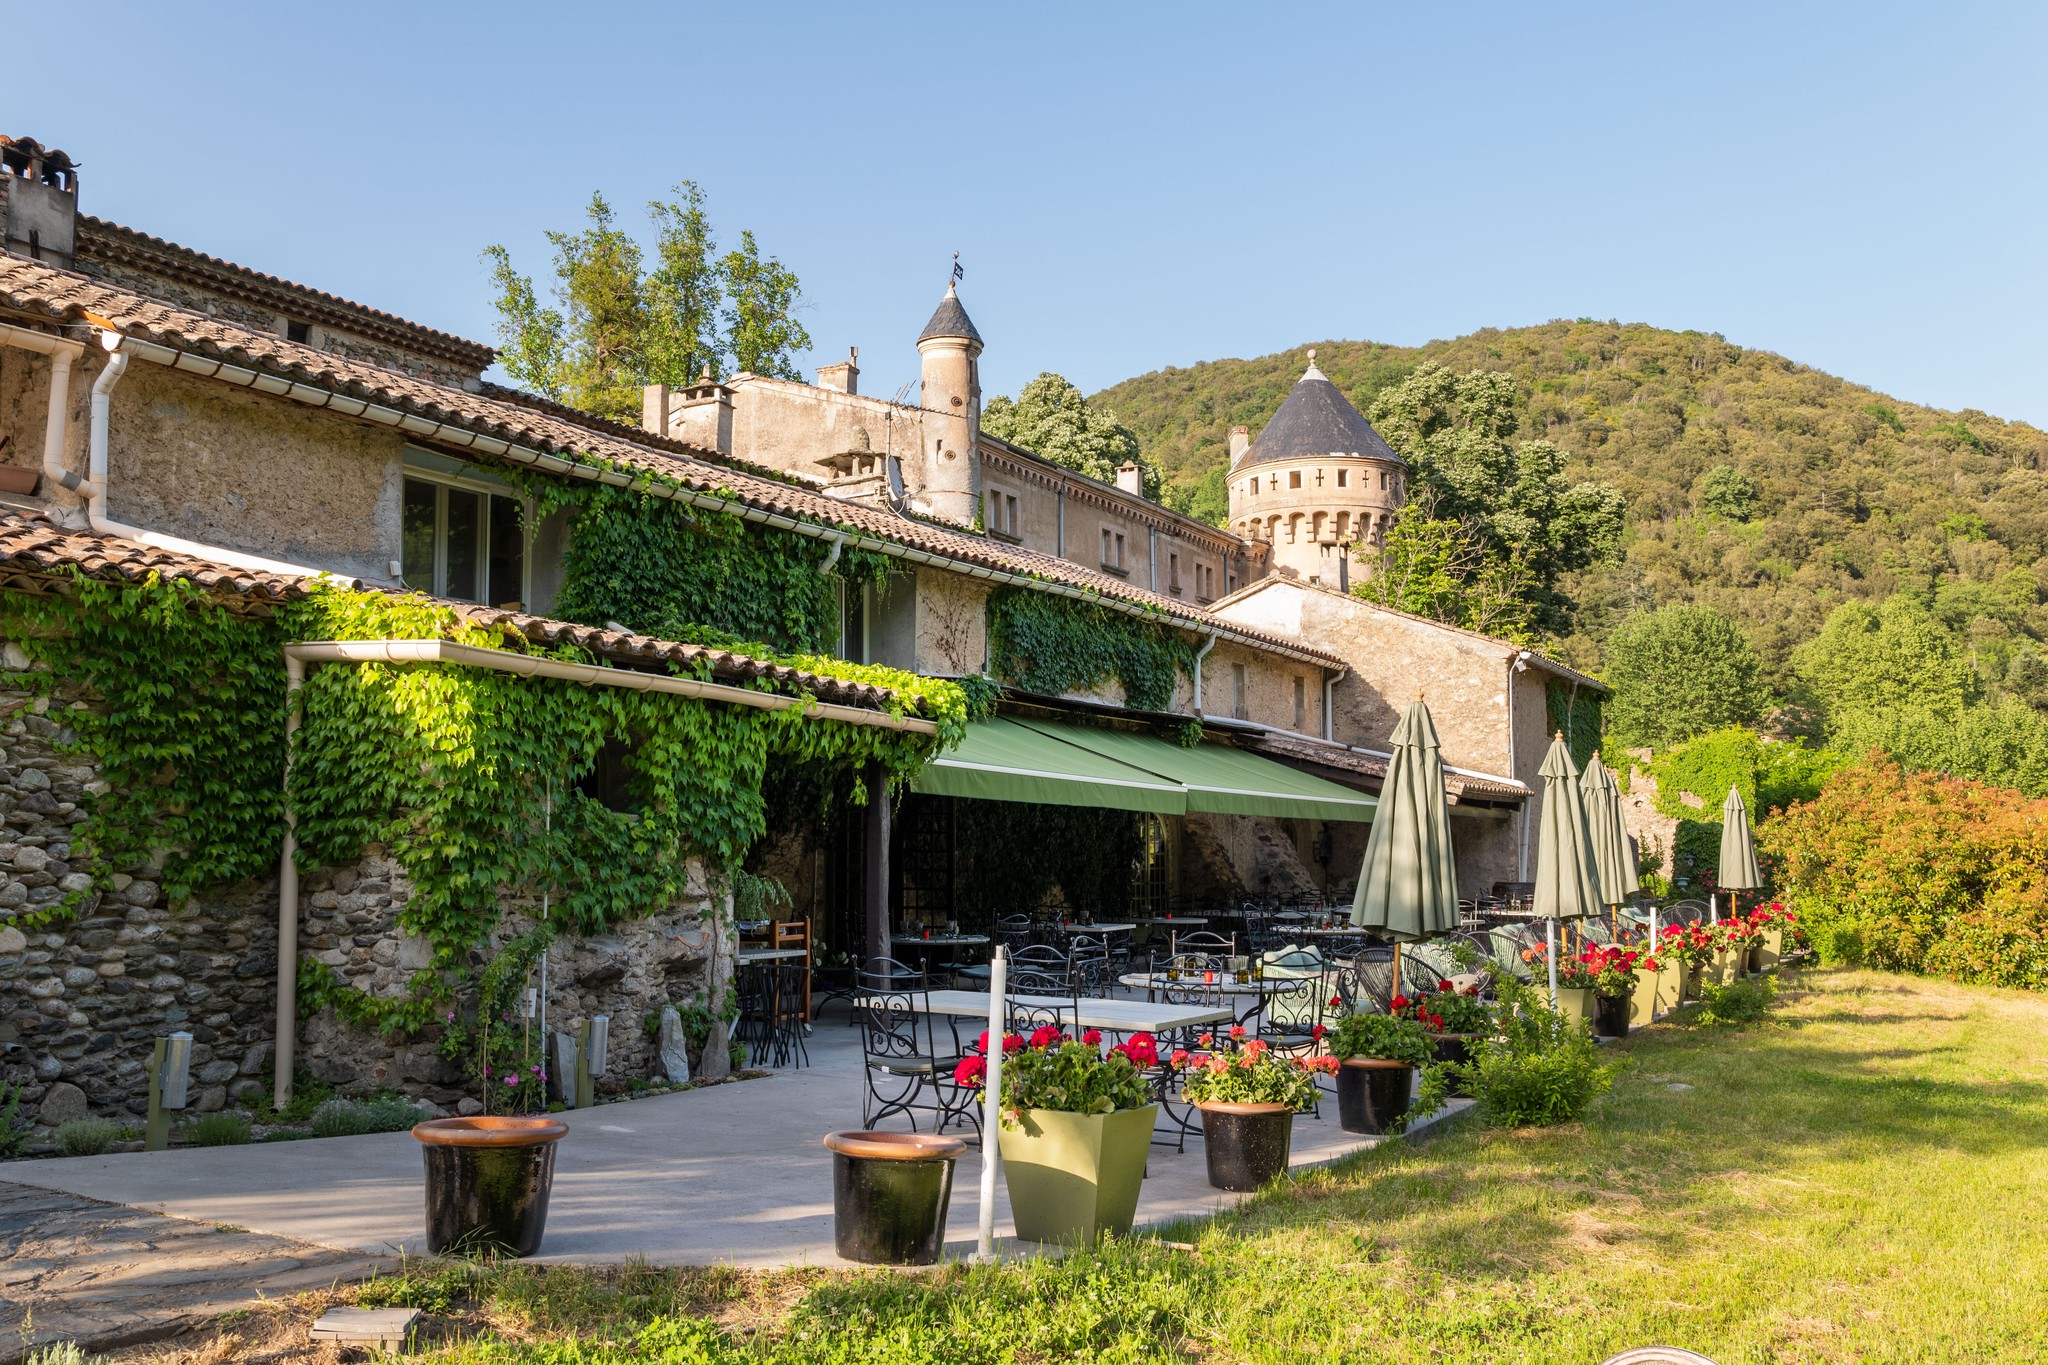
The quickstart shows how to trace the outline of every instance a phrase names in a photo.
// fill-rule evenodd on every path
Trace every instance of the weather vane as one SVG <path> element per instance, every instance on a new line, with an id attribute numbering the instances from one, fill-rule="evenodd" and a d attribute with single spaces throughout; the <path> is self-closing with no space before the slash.
<path id="1" fill-rule="evenodd" d="M 952 282 L 958 283 L 964 279 L 964 270 L 959 261 L 959 253 L 956 249 L 952 254 L 953 259 L 951 273 Z"/>

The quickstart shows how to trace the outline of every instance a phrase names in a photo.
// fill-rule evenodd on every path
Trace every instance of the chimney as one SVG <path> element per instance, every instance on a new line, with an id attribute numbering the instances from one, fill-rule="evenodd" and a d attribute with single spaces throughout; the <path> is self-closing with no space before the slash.
<path id="1" fill-rule="evenodd" d="M 1250 434 L 1247 426 L 1239 425 L 1231 428 L 1229 436 L 1229 460 L 1232 465 L 1236 464 L 1248 449 L 1250 444 Z"/>
<path id="2" fill-rule="evenodd" d="M 816 370 L 817 387 L 851 395 L 857 394 L 858 364 L 858 347 L 851 347 L 847 361 L 820 367 Z"/>
<path id="3" fill-rule="evenodd" d="M 1116 482 L 1119 489 L 1135 496 L 1143 497 L 1143 476 L 1141 468 L 1137 463 L 1128 461 L 1118 467 L 1116 473 Z"/>
<path id="4" fill-rule="evenodd" d="M 0 227 L 4 227 L 4 250 L 68 270 L 74 262 L 78 180 L 74 161 L 62 151 L 44 148 L 33 139 L 0 137 Z"/>
<path id="5" fill-rule="evenodd" d="M 670 405 L 670 386 L 664 383 L 643 385 L 643 404 L 642 429 L 665 438 L 668 434 Z"/>

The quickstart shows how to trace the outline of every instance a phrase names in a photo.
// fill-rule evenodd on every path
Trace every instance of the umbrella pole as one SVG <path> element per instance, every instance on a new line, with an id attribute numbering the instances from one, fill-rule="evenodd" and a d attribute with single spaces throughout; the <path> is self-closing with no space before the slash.
<path id="1" fill-rule="evenodd" d="M 1397 996 L 1401 994 L 1401 943 L 1397 940 L 1394 945 L 1393 954 L 1393 995 Z"/>
<path id="2" fill-rule="evenodd" d="M 1551 1008 L 1557 1008 L 1558 1002 L 1556 955 L 1556 920 L 1546 919 L 1546 960 L 1548 967 Z"/>

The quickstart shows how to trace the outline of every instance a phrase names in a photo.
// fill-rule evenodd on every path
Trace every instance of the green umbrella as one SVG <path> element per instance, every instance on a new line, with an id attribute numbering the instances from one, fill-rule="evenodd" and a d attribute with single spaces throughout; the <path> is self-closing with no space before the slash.
<path id="1" fill-rule="evenodd" d="M 1540 819 L 1534 909 L 1546 922 L 1546 940 L 1553 1005 L 1556 999 L 1555 947 L 1550 935 L 1556 921 L 1597 915 L 1601 902 L 1583 795 L 1577 780 L 1579 773 L 1560 732 L 1555 738 L 1539 771 L 1543 781 L 1543 801 Z"/>
<path id="2" fill-rule="evenodd" d="M 1426 705 L 1419 699 L 1410 706 L 1392 735 L 1392 749 L 1376 815 L 1371 825 L 1351 917 L 1353 925 L 1373 930 L 1397 943 L 1424 939 L 1455 930 L 1459 924 L 1454 858 L 1449 826 L 1447 794 L 1438 738 Z"/>
<path id="3" fill-rule="evenodd" d="M 1633 850 L 1623 822 L 1619 785 L 1597 753 L 1590 758 L 1580 778 L 1579 785 L 1586 812 L 1588 834 L 1594 861 L 1600 903 L 1616 907 L 1640 887 Z"/>
<path id="4" fill-rule="evenodd" d="M 1746 807 L 1737 788 L 1731 786 L 1722 808 L 1723 826 L 1718 865 L 1718 886 L 1731 892 L 1731 911 L 1735 908 L 1734 891 L 1760 888 L 1763 884 L 1754 849 Z"/>

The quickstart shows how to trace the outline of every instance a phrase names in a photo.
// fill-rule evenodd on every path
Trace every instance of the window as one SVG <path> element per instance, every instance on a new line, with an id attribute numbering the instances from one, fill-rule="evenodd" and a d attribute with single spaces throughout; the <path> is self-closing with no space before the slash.
<path id="1" fill-rule="evenodd" d="M 1248 482 L 1247 487 L 1248 493 L 1253 496 L 1257 495 L 1259 491 L 1259 479 L 1254 475 Z"/>
<path id="2" fill-rule="evenodd" d="M 1245 664 L 1235 663 L 1231 665 L 1232 689 L 1232 716 L 1240 720 L 1248 719 L 1247 700 L 1247 678 Z"/>
<path id="3" fill-rule="evenodd" d="M 590 770 L 575 780 L 574 786 L 580 793 L 613 811 L 625 814 L 639 814 L 644 806 L 635 772 L 631 765 L 628 745 L 614 736 L 603 741 Z"/>
<path id="4" fill-rule="evenodd" d="M 1120 574 L 1125 573 L 1126 541 L 1125 535 L 1105 527 L 1101 530 L 1102 556 L 1102 568 Z"/>
<path id="5" fill-rule="evenodd" d="M 1348 487 L 1348 475 L 1349 471 L 1346 469 L 1339 469 L 1336 474 L 1336 485 L 1339 489 Z"/>
<path id="6" fill-rule="evenodd" d="M 1291 489 L 1298 489 L 1302 487 L 1302 479 L 1301 470 L 1289 471 L 1288 478 L 1288 487 Z"/>
<path id="7" fill-rule="evenodd" d="M 1018 527 L 1018 500 L 1016 496 L 1006 494 L 1004 498 L 1005 510 L 1004 528 L 1007 535 L 1016 536 L 1020 534 Z"/>
<path id="8" fill-rule="evenodd" d="M 839 655 L 850 662 L 865 664 L 868 660 L 866 597 L 867 584 L 842 584 L 843 611 Z"/>
<path id="9" fill-rule="evenodd" d="M 1110 567 L 1112 563 L 1111 554 L 1112 550 L 1111 539 L 1111 532 L 1106 528 L 1102 528 L 1100 532 L 1101 544 L 1101 560 L 1104 567 Z"/>
<path id="10" fill-rule="evenodd" d="M 1380 487 L 1383 491 L 1389 488 L 1389 474 L 1385 471 L 1381 471 L 1380 476 Z"/>
<path id="11" fill-rule="evenodd" d="M 290 342 L 307 345 L 311 345 L 311 324 L 303 321 L 287 320 L 285 327 L 285 338 Z"/>
<path id="12" fill-rule="evenodd" d="M 1297 731 L 1304 731 L 1306 722 L 1306 699 L 1305 678 L 1296 675 L 1293 679 L 1293 728 Z"/>
<path id="13" fill-rule="evenodd" d="M 410 477 L 404 480 L 402 526 L 402 578 L 407 587 L 436 596 L 517 608 L 524 597 L 525 540 L 518 501 L 512 497 Z"/>
<path id="14" fill-rule="evenodd" d="M 1177 553 L 1169 553 L 1169 591 L 1177 595 L 1181 592 L 1180 563 Z"/>
<path id="15" fill-rule="evenodd" d="M 986 530 L 996 535 L 1015 539 L 1018 534 L 1018 501 L 1016 497 L 996 490 L 986 492 Z"/>

